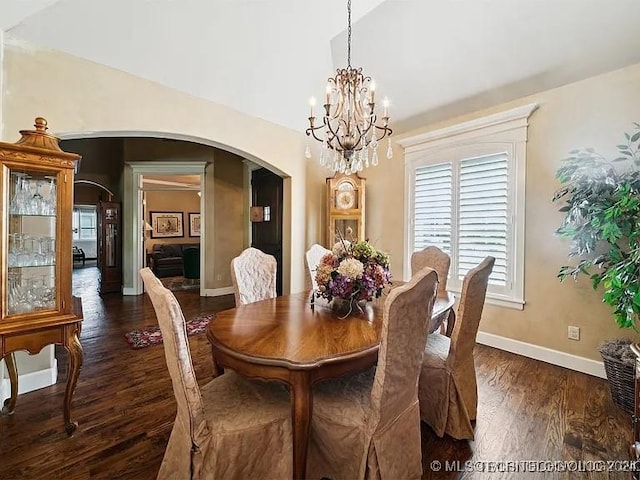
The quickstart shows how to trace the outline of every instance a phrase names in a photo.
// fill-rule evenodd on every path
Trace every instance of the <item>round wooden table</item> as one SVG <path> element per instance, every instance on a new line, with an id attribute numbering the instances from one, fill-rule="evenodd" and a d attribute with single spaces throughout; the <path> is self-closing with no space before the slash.
<path id="1" fill-rule="evenodd" d="M 367 369 L 376 364 L 381 332 L 383 298 L 368 304 L 363 313 L 339 319 L 324 300 L 316 299 L 314 307 L 310 305 L 310 293 L 306 292 L 260 301 L 217 313 L 207 328 L 207 337 L 211 345 L 216 370 L 221 374 L 222 368 L 230 368 L 247 377 L 282 381 L 291 386 L 294 469 L 294 478 L 305 478 L 307 450 L 312 411 L 312 387 L 316 382 Z M 453 306 L 452 296 L 450 300 L 436 301 L 431 318 L 444 318 L 442 314 Z"/>

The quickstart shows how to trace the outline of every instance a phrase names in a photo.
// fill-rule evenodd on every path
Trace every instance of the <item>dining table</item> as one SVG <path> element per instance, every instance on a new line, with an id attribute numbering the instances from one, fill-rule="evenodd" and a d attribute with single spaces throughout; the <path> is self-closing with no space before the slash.
<path id="1" fill-rule="evenodd" d="M 303 292 L 250 303 L 217 313 L 207 326 L 206 334 L 211 346 L 216 374 L 222 374 L 227 367 L 246 377 L 284 382 L 290 386 L 293 454 L 293 479 L 305 479 L 307 453 L 313 406 L 313 385 L 320 381 L 368 369 L 376 364 L 382 328 L 384 297 L 368 302 L 362 309 L 342 318 L 333 312 L 330 304 L 323 299 L 314 299 L 310 292 Z M 453 309 L 454 295 L 436 298 L 431 318 L 430 332 L 437 330 Z"/>

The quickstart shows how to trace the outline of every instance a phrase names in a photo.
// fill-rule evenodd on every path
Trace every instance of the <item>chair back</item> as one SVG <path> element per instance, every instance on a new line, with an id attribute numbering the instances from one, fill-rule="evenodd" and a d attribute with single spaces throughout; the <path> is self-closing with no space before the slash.
<path id="1" fill-rule="evenodd" d="M 277 264 L 276 259 L 272 256 L 264 253 L 256 248 L 251 247 L 244 250 L 239 256 L 234 258 L 231 262 L 231 275 L 234 292 L 236 307 L 242 305 L 262 300 L 276 297 L 276 284 Z"/>
<path id="2" fill-rule="evenodd" d="M 468 272 L 464 278 L 456 320 L 451 339 L 450 351 L 447 361 L 451 369 L 455 370 L 463 362 L 473 358 L 473 351 L 476 341 L 476 337 L 483 309 L 489 277 L 492 271 L 495 261 L 495 257 L 487 256 L 480 264 Z"/>
<path id="3" fill-rule="evenodd" d="M 193 366 L 190 351 L 184 317 L 180 306 L 172 292 L 165 288 L 149 268 L 142 268 L 140 272 L 144 285 L 153 305 L 162 335 L 166 361 L 172 382 L 177 408 L 176 422 L 186 431 L 185 440 L 190 438 L 189 442 L 185 441 L 183 454 L 185 461 L 191 462 L 192 452 L 195 448 L 203 452 L 210 437 L 209 427 L 205 419 L 203 403 Z"/>
<path id="4" fill-rule="evenodd" d="M 311 284 L 314 291 L 318 291 L 318 286 L 315 277 L 317 266 L 319 265 L 320 261 L 324 255 L 332 251 L 318 244 L 313 244 L 310 248 L 306 253 L 306 257 L 307 265 L 311 280 Z"/>
<path id="5" fill-rule="evenodd" d="M 412 275 L 426 267 L 432 268 L 437 272 L 438 278 L 438 282 L 437 297 L 446 297 L 448 293 L 446 289 L 451 260 L 449 255 L 436 246 L 429 246 L 424 249 L 413 253 L 411 257 L 411 271 Z"/>
<path id="6" fill-rule="evenodd" d="M 377 421 L 378 431 L 390 423 L 417 401 L 417 387 L 437 285 L 437 273 L 429 268 L 425 268 L 414 274 L 409 282 L 392 290 L 384 304 L 381 342 L 378 357 L 378 363 L 371 395 L 373 410 L 373 422 Z M 428 299 L 426 309 L 424 299 Z"/>

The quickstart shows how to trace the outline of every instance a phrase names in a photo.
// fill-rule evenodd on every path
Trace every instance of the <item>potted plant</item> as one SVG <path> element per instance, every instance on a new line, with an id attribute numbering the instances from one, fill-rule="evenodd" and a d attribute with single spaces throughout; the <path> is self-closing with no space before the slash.
<path id="1" fill-rule="evenodd" d="M 625 134 L 625 141 L 617 146 L 619 156 L 610 161 L 590 148 L 573 150 L 555 175 L 563 186 L 554 193 L 553 201 L 564 201 L 565 205 L 560 210 L 566 215 L 556 233 L 572 240 L 569 256 L 579 259 L 575 265 L 565 265 L 560 268 L 558 276 L 561 281 L 570 276 L 576 280 L 581 274 L 590 276 L 593 289 L 603 288 L 603 301 L 612 307 L 616 323 L 622 328 L 631 328 L 637 331 L 640 304 L 640 123 L 634 123 L 635 132 Z M 633 408 L 633 355 L 627 355 L 629 341 L 616 340 L 603 344 L 599 349 L 603 359 L 615 402 L 628 410 Z M 629 377 L 630 399 L 616 398 L 617 386 L 612 383 L 612 377 L 619 376 L 620 371 L 614 372 L 613 368 L 627 368 L 622 377 Z M 619 352 L 619 359 L 611 356 L 613 352 Z"/>

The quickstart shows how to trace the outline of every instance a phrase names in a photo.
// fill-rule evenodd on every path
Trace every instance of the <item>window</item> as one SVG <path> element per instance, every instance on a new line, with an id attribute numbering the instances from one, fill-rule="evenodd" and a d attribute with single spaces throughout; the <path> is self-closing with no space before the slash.
<path id="1" fill-rule="evenodd" d="M 489 280 L 486 302 L 521 309 L 524 303 L 524 185 L 527 121 L 536 106 L 528 106 L 399 141 L 405 148 L 407 199 L 407 245 L 405 263 L 407 271 L 411 254 L 430 245 L 437 246 L 451 255 L 448 289 L 459 293 L 466 273 L 477 265 L 488 255 L 495 257 L 496 262 Z"/>
<path id="2" fill-rule="evenodd" d="M 421 250 L 430 245 L 438 246 L 452 257 L 452 278 L 461 279 L 488 255 L 495 257 L 496 262 L 488 283 L 503 287 L 507 285 L 507 247 L 509 231 L 510 206 L 508 200 L 508 156 L 505 151 L 490 155 L 457 159 L 459 161 L 416 167 L 415 180 L 414 229 L 413 251 Z"/>
<path id="3" fill-rule="evenodd" d="M 97 238 L 96 225 L 96 206 L 75 206 L 73 210 L 72 220 L 73 236 L 73 240 L 94 240 Z"/>

